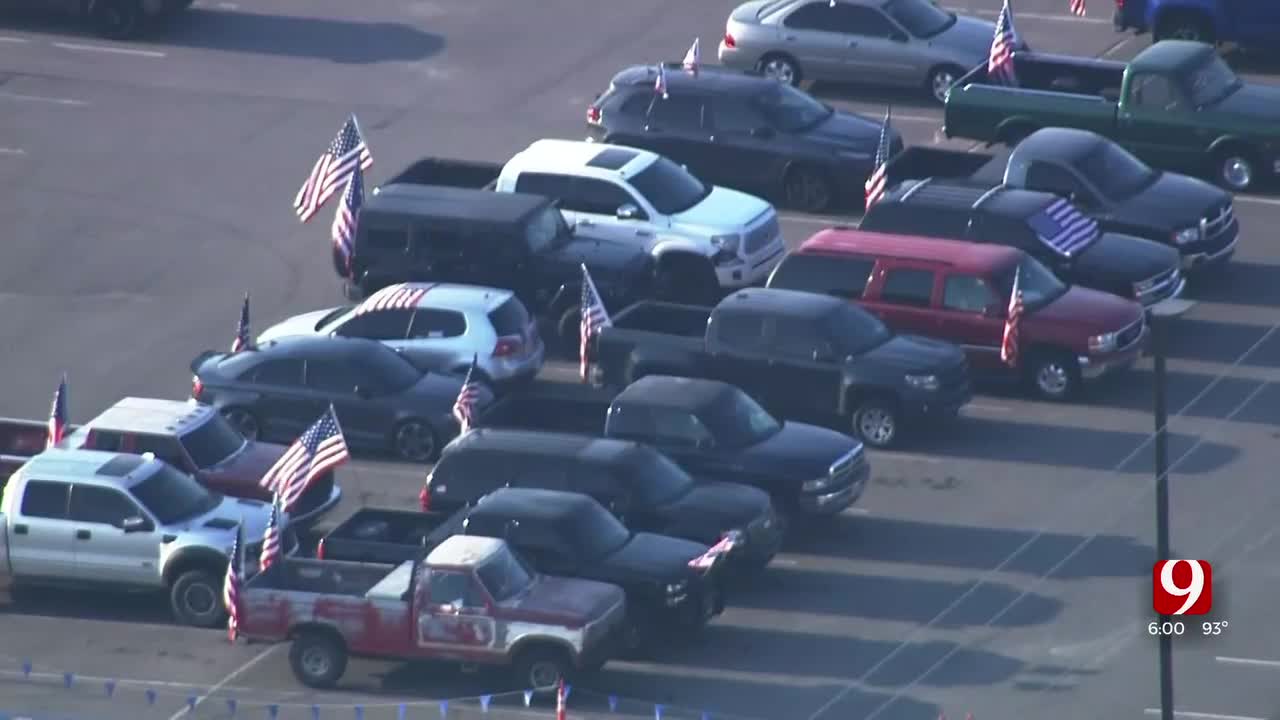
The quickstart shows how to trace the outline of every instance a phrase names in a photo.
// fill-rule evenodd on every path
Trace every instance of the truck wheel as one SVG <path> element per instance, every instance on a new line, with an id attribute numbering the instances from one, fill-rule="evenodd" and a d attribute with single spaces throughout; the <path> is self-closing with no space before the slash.
<path id="1" fill-rule="evenodd" d="M 344 644 L 330 633 L 310 631 L 299 635 L 292 642 L 289 655 L 291 667 L 297 679 L 306 686 L 319 689 L 333 688 L 344 673 L 349 658 Z"/>
<path id="2" fill-rule="evenodd" d="M 1055 352 L 1040 352 L 1032 357 L 1027 369 L 1027 379 L 1034 393 L 1041 399 L 1057 402 L 1068 400 L 1078 393 L 1081 383 L 1081 374 L 1076 360 L 1067 353 Z"/>
<path id="3" fill-rule="evenodd" d="M 1172 39 L 1214 44 L 1215 40 L 1211 22 L 1201 14 L 1193 12 L 1171 12 L 1163 14 L 1156 24 L 1153 35 L 1155 41 Z"/>
<path id="4" fill-rule="evenodd" d="M 222 409 L 221 413 L 226 420 L 234 427 L 249 441 L 255 441 L 259 439 L 261 432 L 261 425 L 252 411 L 242 407 L 228 407 Z"/>
<path id="5" fill-rule="evenodd" d="M 872 397 L 860 401 L 851 416 L 852 432 L 867 445 L 876 448 L 886 448 L 891 446 L 897 441 L 900 430 L 900 415 L 896 403 L 884 398 Z"/>
<path id="6" fill-rule="evenodd" d="M 764 56 L 757 65 L 757 71 L 764 76 L 792 86 L 798 86 L 803 78 L 803 74 L 797 61 L 790 56 L 783 53 L 771 53 Z"/>
<path id="7" fill-rule="evenodd" d="M 515 678 L 523 689 L 541 690 L 554 687 L 563 679 L 568 680 L 573 666 L 566 652 L 558 649 L 547 647 L 533 647 L 521 651 L 515 660 L 514 667 Z"/>
<path id="8" fill-rule="evenodd" d="M 946 95 L 957 80 L 964 75 L 964 70 L 955 66 L 943 65 L 932 69 L 926 79 L 926 88 L 935 101 L 941 104 L 945 103 Z"/>
<path id="9" fill-rule="evenodd" d="M 797 165 L 788 170 L 783 182 L 784 201 L 788 207 L 805 212 L 821 212 L 831 205 L 834 195 L 830 181 L 822 172 L 816 169 Z"/>
<path id="10" fill-rule="evenodd" d="M 125 40 L 136 36 L 142 27 L 144 16 L 141 0 L 96 0 L 90 12 L 90 19 L 97 33 L 104 38 L 115 40 Z"/>
<path id="11" fill-rule="evenodd" d="M 1256 177 L 1256 170 L 1253 155 L 1243 148 L 1236 146 L 1229 146 L 1220 149 L 1214 153 L 1214 171 L 1216 183 L 1233 192 L 1244 192 L 1251 187 Z"/>
<path id="12" fill-rule="evenodd" d="M 207 628 L 215 627 L 225 622 L 226 612 L 222 599 L 222 579 L 214 573 L 203 570 L 191 570 L 181 574 L 171 586 L 170 591 L 171 610 L 176 620 L 183 625 Z"/>
<path id="13" fill-rule="evenodd" d="M 392 450 L 400 458 L 408 462 L 421 463 L 428 462 L 434 458 L 438 448 L 438 444 L 434 430 L 426 422 L 419 420 L 407 420 L 398 424 L 392 432 Z"/>

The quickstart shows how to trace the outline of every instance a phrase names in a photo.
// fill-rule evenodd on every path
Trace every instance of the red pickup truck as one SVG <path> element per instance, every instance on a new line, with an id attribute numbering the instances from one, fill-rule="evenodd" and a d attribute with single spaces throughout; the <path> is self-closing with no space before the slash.
<path id="1" fill-rule="evenodd" d="M 187 401 L 125 397 L 82 426 L 70 426 L 60 447 L 140 454 L 151 453 L 178 469 L 191 474 L 204 485 L 228 496 L 270 501 L 270 494 L 258 484 L 263 475 L 285 453 L 285 446 L 247 440 L 213 408 Z M 0 481 L 45 448 L 48 428 L 47 421 L 0 418 Z M 291 523 L 296 529 L 309 525 L 338 504 L 342 493 L 330 474 L 317 479 L 304 493 L 291 513 Z"/>
<path id="2" fill-rule="evenodd" d="M 1065 284 L 1043 265 L 1018 248 L 887 234 L 842 228 L 819 231 L 780 264 L 769 279 L 768 287 L 828 294 L 855 301 L 882 319 L 892 330 L 950 341 L 964 348 L 974 375 L 1025 382 L 1039 397 L 1062 401 L 1074 395 L 1084 380 L 1131 366 L 1140 355 L 1148 334 L 1143 307 L 1137 302 L 1094 290 Z M 1020 326 L 1020 357 L 1016 370 L 1005 365 L 999 353 L 1015 273 L 1024 298 L 1024 314 Z"/>
<path id="3" fill-rule="evenodd" d="M 350 656 L 405 660 L 441 660 L 469 664 L 512 667 L 520 688 L 545 689 L 581 670 L 590 672 L 604 665 L 615 645 L 625 616 L 624 592 L 618 587 L 602 582 L 537 575 L 501 539 L 455 535 L 436 546 L 424 560 L 407 561 L 389 571 L 386 566 L 327 560 L 288 560 L 249 579 L 241 592 L 240 632 L 250 639 L 277 641 L 291 639 L 290 662 L 297 679 L 308 687 L 331 688 L 341 679 Z"/>

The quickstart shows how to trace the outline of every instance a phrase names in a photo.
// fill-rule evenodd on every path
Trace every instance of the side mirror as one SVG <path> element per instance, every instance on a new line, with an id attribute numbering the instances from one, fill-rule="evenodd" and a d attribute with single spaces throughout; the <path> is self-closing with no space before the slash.
<path id="1" fill-rule="evenodd" d="M 629 203 L 618 206 L 616 213 L 616 218 L 620 220 L 632 220 L 637 219 L 640 215 L 640 210 L 636 205 Z"/>
<path id="2" fill-rule="evenodd" d="M 125 533 L 130 533 L 143 532 L 150 529 L 150 524 L 145 518 L 138 516 L 131 516 L 122 521 L 120 527 Z"/>
<path id="3" fill-rule="evenodd" d="M 774 137 L 774 129 L 767 127 L 757 127 L 750 132 L 750 135 L 755 138 L 762 139 L 769 139 Z"/>

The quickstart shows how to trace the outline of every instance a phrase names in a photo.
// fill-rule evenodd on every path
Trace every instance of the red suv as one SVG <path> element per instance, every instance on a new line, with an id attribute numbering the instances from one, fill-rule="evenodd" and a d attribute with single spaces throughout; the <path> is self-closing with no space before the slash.
<path id="1" fill-rule="evenodd" d="M 966 351 L 975 375 L 1026 381 L 1039 396 L 1053 400 L 1067 399 L 1077 391 L 1082 381 L 1133 365 L 1148 337 L 1144 310 L 1139 303 L 1102 292 L 1065 284 L 1037 260 L 1013 247 L 894 235 L 840 228 L 819 231 L 781 263 L 768 280 L 769 287 L 830 294 L 856 301 L 896 331 L 922 335 L 956 343 Z M 1020 329 L 1020 357 L 1015 371 L 1000 359 L 1000 345 L 1015 272 L 1019 274 L 1025 309 Z"/>

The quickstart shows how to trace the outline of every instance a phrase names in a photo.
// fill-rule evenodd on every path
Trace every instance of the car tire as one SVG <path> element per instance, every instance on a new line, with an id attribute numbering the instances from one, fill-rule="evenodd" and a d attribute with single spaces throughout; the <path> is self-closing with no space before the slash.
<path id="1" fill-rule="evenodd" d="M 141 0 L 97 0 L 90 10 L 90 20 L 97 34 L 104 38 L 114 40 L 124 40 L 136 37 L 141 31 L 145 17 Z"/>
<path id="2" fill-rule="evenodd" d="M 1027 364 L 1026 379 L 1032 391 L 1037 398 L 1053 402 L 1064 402 L 1073 398 L 1079 393 L 1082 381 L 1079 365 L 1074 357 L 1066 352 L 1036 352 Z"/>
<path id="3" fill-rule="evenodd" d="M 960 67 L 949 65 L 941 65 L 930 70 L 925 81 L 925 89 L 933 99 L 940 104 L 944 104 L 946 95 L 950 88 L 966 72 Z"/>
<path id="4" fill-rule="evenodd" d="M 437 455 L 439 448 L 439 443 L 434 430 L 427 422 L 417 419 L 412 419 L 398 423 L 393 430 L 391 436 L 391 449 L 396 456 L 404 461 L 416 463 L 424 463 L 432 461 Z"/>
<path id="5" fill-rule="evenodd" d="M 804 212 L 820 212 L 829 208 L 833 202 L 835 194 L 830 180 L 826 174 L 814 168 L 803 166 L 794 166 L 787 171 L 783 181 L 783 198 L 787 207 Z"/>
<path id="6" fill-rule="evenodd" d="M 1216 150 L 1213 154 L 1213 174 L 1216 183 L 1227 190 L 1238 193 L 1246 191 L 1252 187 L 1257 178 L 1257 165 L 1254 154 L 1247 149 L 1236 145 L 1229 145 Z"/>
<path id="7" fill-rule="evenodd" d="M 888 398 L 874 396 L 858 401 L 850 417 L 850 423 L 853 434 L 870 447 L 880 449 L 891 447 L 898 442 L 901 432 L 901 416 L 897 403 Z"/>
<path id="8" fill-rule="evenodd" d="M 216 627 L 225 621 L 227 614 L 222 600 L 223 578 L 212 572 L 204 570 L 190 570 L 179 575 L 170 588 L 170 602 L 172 615 L 181 625 L 206 628 Z"/>
<path id="9" fill-rule="evenodd" d="M 765 77 L 793 86 L 798 86 L 803 79 L 803 73 L 797 60 L 790 55 L 783 53 L 770 53 L 761 58 L 756 67 L 757 72 Z"/>
<path id="10" fill-rule="evenodd" d="M 544 646 L 536 646 L 520 650 L 513 663 L 514 677 L 523 690 L 546 690 L 556 687 L 562 680 L 569 682 L 574 665 L 566 652 L 557 648 Z"/>
<path id="11" fill-rule="evenodd" d="M 1152 38 L 1157 42 L 1170 39 L 1215 44 L 1216 40 L 1211 21 L 1199 13 L 1193 12 L 1174 12 L 1164 13 L 1156 23 Z"/>
<path id="12" fill-rule="evenodd" d="M 237 429 L 246 440 L 253 441 L 259 440 L 261 436 L 261 423 L 254 412 L 246 408 L 238 406 L 232 406 L 221 409 L 221 414 L 227 422 Z"/>
<path id="13" fill-rule="evenodd" d="M 344 643 L 332 633 L 313 631 L 305 631 L 293 639 L 289 654 L 290 665 L 298 681 L 309 687 L 319 689 L 328 689 L 335 686 L 344 673 L 348 662 L 348 654 Z"/>

